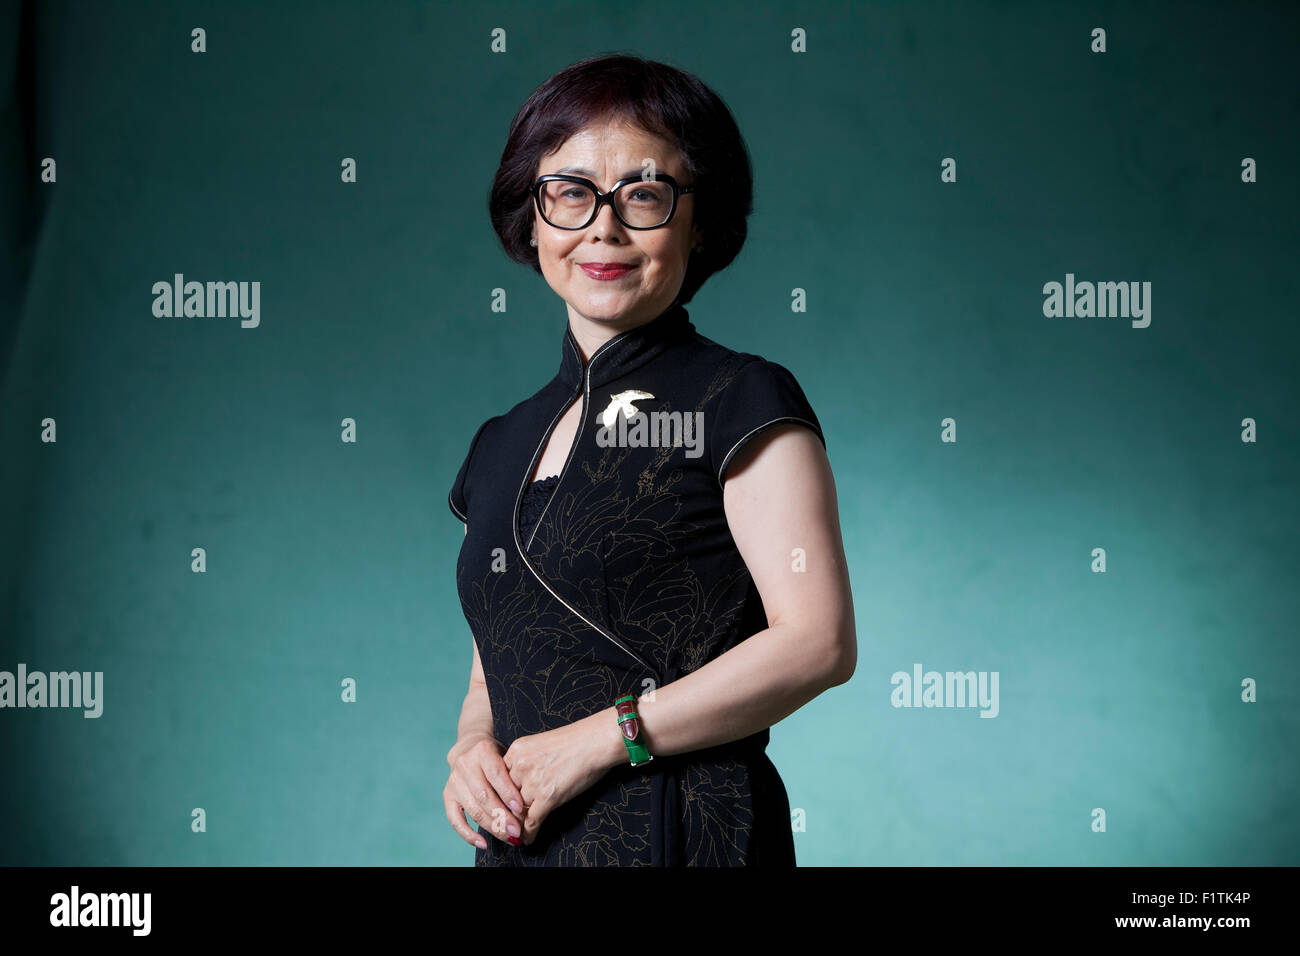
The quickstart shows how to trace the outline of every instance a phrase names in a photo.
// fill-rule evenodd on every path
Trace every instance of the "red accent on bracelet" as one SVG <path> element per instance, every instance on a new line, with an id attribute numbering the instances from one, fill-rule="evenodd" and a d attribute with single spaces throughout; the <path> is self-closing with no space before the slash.
<path id="1" fill-rule="evenodd" d="M 639 732 L 639 717 L 634 717 L 620 722 L 620 727 L 624 736 L 629 740 L 635 740 Z M 616 704 L 616 711 L 620 718 L 626 714 L 635 712 L 635 701 L 623 701 Z"/>

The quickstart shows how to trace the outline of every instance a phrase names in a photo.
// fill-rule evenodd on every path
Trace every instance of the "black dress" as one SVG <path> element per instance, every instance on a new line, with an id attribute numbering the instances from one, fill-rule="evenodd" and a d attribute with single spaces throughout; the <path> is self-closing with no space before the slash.
<path id="1" fill-rule="evenodd" d="M 507 747 L 518 737 L 554 729 L 611 707 L 618 697 L 668 685 L 768 626 L 761 599 L 727 526 L 721 489 L 727 466 L 742 445 L 771 425 L 792 421 L 809 427 L 825 443 L 818 420 L 790 371 L 759 356 L 733 351 L 697 333 L 684 307 L 675 304 L 655 319 L 604 342 L 585 365 L 566 324 L 558 374 L 536 394 L 478 427 L 449 495 L 450 510 L 467 525 L 456 569 L 459 598 L 482 660 L 497 740 Z M 487 849 L 475 849 L 475 865 L 794 866 L 795 860 L 787 792 L 766 751 L 768 728 L 738 741 L 613 769 L 585 792 L 551 811 L 532 845 L 516 847 L 487 833 Z M 582 395 L 578 433 L 559 476 L 531 483 L 538 458 L 562 413 Z"/>

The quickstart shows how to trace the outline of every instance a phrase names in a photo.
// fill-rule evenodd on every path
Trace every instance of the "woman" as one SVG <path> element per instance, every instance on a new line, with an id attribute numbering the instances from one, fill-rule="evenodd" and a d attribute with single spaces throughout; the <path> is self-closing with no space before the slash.
<path id="1" fill-rule="evenodd" d="M 491 219 L 510 257 L 534 267 L 568 306 L 557 375 L 540 391 L 478 427 L 449 495 L 450 508 L 467 526 L 456 570 L 459 596 L 474 638 L 474 658 L 443 800 L 450 823 L 475 849 L 475 865 L 795 865 L 788 795 L 765 751 L 769 727 L 854 672 L 857 642 L 833 485 L 819 423 L 797 382 L 783 366 L 721 346 L 696 332 L 683 306 L 708 277 L 732 262 L 744 242 L 753 189 L 748 154 L 730 112 L 715 94 L 689 73 L 633 57 L 605 55 L 572 65 L 535 90 L 514 119 L 490 196 Z"/>

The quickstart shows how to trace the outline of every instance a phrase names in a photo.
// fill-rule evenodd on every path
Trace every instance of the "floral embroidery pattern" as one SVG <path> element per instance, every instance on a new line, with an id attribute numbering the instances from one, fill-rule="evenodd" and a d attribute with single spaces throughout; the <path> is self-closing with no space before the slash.
<path id="1" fill-rule="evenodd" d="M 502 743 L 571 723 L 605 707 L 629 689 L 629 676 L 641 669 L 566 607 L 564 601 L 608 630 L 655 670 L 658 682 L 667 683 L 704 665 L 738 640 L 745 606 L 753 591 L 748 571 L 735 549 L 723 572 L 703 581 L 690 560 L 702 528 L 684 515 L 683 482 L 715 481 L 707 466 L 688 474 L 673 458 L 681 449 L 613 447 L 575 455 L 526 546 L 527 557 L 562 601 L 549 593 L 523 565 L 517 550 L 507 550 L 507 571 L 492 571 L 490 551 L 471 524 L 457 567 L 459 593 L 483 661 L 495 727 Z M 590 790 L 552 812 L 533 847 L 517 848 L 493 837 L 475 856 L 476 865 L 549 865 L 582 866 L 649 865 L 654 847 L 655 774 L 661 774 L 680 813 L 680 858 L 689 867 L 746 864 L 757 824 L 749 760 L 703 751 L 650 763 L 645 771 L 603 778 Z M 736 371 L 733 364 L 711 381 L 703 405 L 719 394 Z M 764 819 L 764 828 L 789 830 L 789 819 Z"/>

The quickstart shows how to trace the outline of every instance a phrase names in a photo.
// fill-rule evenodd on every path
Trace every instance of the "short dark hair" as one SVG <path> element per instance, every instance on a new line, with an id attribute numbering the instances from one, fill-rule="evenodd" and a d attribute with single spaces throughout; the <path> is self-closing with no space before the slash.
<path id="1" fill-rule="evenodd" d="M 532 187 L 540 160 L 586 126 L 608 119 L 623 120 L 675 143 L 698 190 L 693 194 L 694 221 L 703 232 L 703 249 L 692 253 L 676 302 L 686 304 L 709 277 L 731 263 L 744 245 L 753 201 L 753 177 L 747 149 L 732 114 L 721 98 L 696 76 L 666 64 L 624 54 L 602 54 L 574 63 L 549 78 L 530 95 L 514 117 L 488 197 L 492 224 L 510 258 L 541 273 L 537 249 L 529 243 L 533 219 Z"/>

